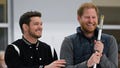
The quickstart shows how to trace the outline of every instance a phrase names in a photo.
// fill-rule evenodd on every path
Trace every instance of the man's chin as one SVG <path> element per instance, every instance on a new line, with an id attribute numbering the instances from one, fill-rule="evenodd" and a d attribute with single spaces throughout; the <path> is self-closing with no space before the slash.
<path id="1" fill-rule="evenodd" d="M 37 36 L 33 36 L 38 39 L 39 38 L 41 38 L 41 35 L 35 35 Z"/>
<path id="2" fill-rule="evenodd" d="M 43 36 L 39 35 L 41 36 L 37 36 L 37 38 L 41 38 Z"/>

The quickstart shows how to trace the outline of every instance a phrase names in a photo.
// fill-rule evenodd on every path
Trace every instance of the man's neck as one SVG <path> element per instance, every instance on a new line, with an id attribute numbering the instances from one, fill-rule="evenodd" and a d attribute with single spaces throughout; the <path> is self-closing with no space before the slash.
<path id="1" fill-rule="evenodd" d="M 94 33 L 84 33 L 84 35 L 88 38 L 89 38 L 93 37 Z"/>
<path id="2" fill-rule="evenodd" d="M 37 43 L 37 40 L 39 39 L 35 38 L 25 35 L 22 36 L 28 41 L 33 44 Z"/>
<path id="3" fill-rule="evenodd" d="M 88 38 L 89 38 L 93 37 L 94 33 L 95 32 L 87 32 L 83 31 L 83 34 Z"/>

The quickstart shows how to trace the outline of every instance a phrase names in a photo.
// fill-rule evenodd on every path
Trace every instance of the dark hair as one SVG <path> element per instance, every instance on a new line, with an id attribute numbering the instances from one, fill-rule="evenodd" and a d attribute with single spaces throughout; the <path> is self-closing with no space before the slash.
<path id="1" fill-rule="evenodd" d="M 22 29 L 23 24 L 25 24 L 29 25 L 30 21 L 30 18 L 33 17 L 41 17 L 41 13 L 37 11 L 30 11 L 25 13 L 20 17 L 19 24 L 22 32 L 23 34 L 23 27 Z"/>
<path id="2" fill-rule="evenodd" d="M 97 7 L 95 7 L 97 6 L 92 3 L 85 3 L 80 6 L 82 7 L 79 7 L 78 11 L 77 9 L 77 14 L 78 16 L 82 16 L 84 11 L 84 9 L 94 8 L 96 10 L 97 16 L 99 13 L 99 11 Z"/>

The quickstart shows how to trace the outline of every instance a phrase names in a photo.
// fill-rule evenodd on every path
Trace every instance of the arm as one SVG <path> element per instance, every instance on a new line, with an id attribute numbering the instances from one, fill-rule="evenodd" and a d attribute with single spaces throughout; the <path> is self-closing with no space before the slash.
<path id="1" fill-rule="evenodd" d="M 53 46 L 50 46 L 51 56 L 52 54 L 53 61 L 58 59 L 56 52 Z"/>
<path id="2" fill-rule="evenodd" d="M 70 40 L 70 39 L 66 37 L 63 42 L 61 48 L 60 57 L 61 59 L 65 59 L 66 63 L 66 68 L 87 68 L 87 61 L 85 61 L 81 63 L 74 65 L 73 54 L 73 47 L 72 40 Z"/>
<path id="3" fill-rule="evenodd" d="M 110 37 L 108 44 L 109 42 L 110 47 L 108 53 L 108 58 L 104 53 L 103 56 L 101 58 L 100 64 L 102 68 L 118 68 L 118 52 L 117 43 L 114 37 L 112 35 L 111 38 Z"/>
<path id="4" fill-rule="evenodd" d="M 65 62 L 66 64 L 65 60 L 57 60 L 55 61 L 54 61 L 48 65 L 47 66 L 46 64 L 44 68 L 64 68 L 65 66 Z"/>

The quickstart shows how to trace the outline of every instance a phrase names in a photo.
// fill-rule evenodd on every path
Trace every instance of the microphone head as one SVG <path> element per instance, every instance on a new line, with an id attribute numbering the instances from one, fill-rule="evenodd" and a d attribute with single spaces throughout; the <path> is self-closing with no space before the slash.
<path id="1" fill-rule="evenodd" d="M 104 15 L 102 15 L 101 14 L 100 19 L 99 29 L 102 29 L 103 25 L 104 17 Z"/>

